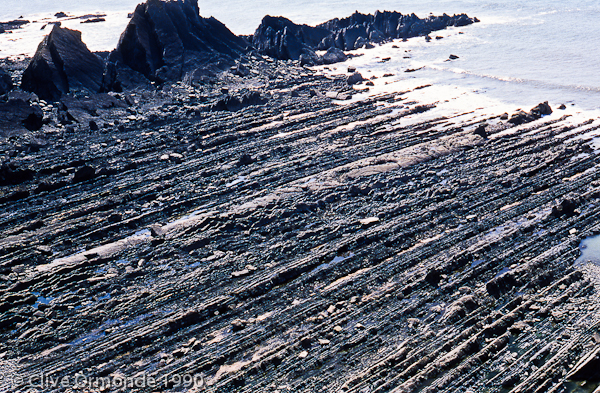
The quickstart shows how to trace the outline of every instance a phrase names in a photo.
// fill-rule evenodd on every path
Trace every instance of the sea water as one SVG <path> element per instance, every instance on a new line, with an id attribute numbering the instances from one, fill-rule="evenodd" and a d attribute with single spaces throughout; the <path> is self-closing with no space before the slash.
<path id="1" fill-rule="evenodd" d="M 389 45 L 369 51 L 358 64 L 374 72 L 387 72 L 430 81 L 436 85 L 457 86 L 487 97 L 491 97 L 527 110 L 539 102 L 548 100 L 553 107 L 562 103 L 583 110 L 597 110 L 600 106 L 600 25 L 597 21 L 600 14 L 600 3 L 593 1 L 578 1 L 536 0 L 525 2 L 510 0 L 502 1 L 440 0 L 436 1 L 344 0 L 324 2 L 312 0 L 281 1 L 265 0 L 243 1 L 239 0 L 225 1 L 208 0 L 199 2 L 202 16 L 215 16 L 237 34 L 251 34 L 265 14 L 286 16 L 297 23 L 318 24 L 334 17 L 346 17 L 356 10 L 370 14 L 378 10 L 394 10 L 404 13 L 415 13 L 421 17 L 442 14 L 466 13 L 481 20 L 478 24 L 433 33 L 431 43 L 419 37 L 395 44 L 400 48 Z M 107 13 L 106 22 L 95 24 L 80 24 L 79 20 L 63 21 L 63 26 L 83 30 L 83 39 L 92 50 L 110 50 L 115 46 L 128 21 L 127 14 L 133 11 L 139 0 L 53 0 L 1 0 L 0 21 L 21 17 L 38 22 L 12 34 L 0 34 L 0 57 L 22 54 L 31 55 L 48 29 L 40 30 L 44 23 L 55 20 L 54 13 L 63 11 L 75 16 L 87 13 Z M 450 54 L 460 56 L 457 60 L 447 61 Z M 419 71 L 408 74 L 403 71 L 422 67 Z M 379 63 L 380 58 L 391 57 L 389 62 Z M 444 39 L 435 40 L 438 35 Z"/>

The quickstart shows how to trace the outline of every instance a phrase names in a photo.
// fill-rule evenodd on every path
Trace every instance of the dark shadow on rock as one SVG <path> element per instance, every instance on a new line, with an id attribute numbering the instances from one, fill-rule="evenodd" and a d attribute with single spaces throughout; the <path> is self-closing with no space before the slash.
<path id="1" fill-rule="evenodd" d="M 0 95 L 2 95 L 7 93 L 13 89 L 13 82 L 11 77 L 4 69 L 0 68 Z"/>

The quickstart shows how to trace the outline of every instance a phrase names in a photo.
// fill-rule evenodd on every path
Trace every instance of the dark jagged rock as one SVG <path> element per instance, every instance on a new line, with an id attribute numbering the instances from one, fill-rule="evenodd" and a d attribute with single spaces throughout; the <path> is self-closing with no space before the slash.
<path id="1" fill-rule="evenodd" d="M 508 120 L 509 123 L 516 125 L 518 125 L 533 121 L 535 118 L 529 114 L 521 110 L 519 110 L 511 116 Z"/>
<path id="2" fill-rule="evenodd" d="M 261 105 L 266 104 L 267 100 L 261 96 L 259 92 L 255 91 L 250 91 L 245 93 L 238 96 L 227 95 L 227 96 L 221 99 L 213 105 L 212 110 L 217 111 L 229 111 L 234 112 L 242 109 L 249 106 L 257 105 Z"/>
<path id="3" fill-rule="evenodd" d="M 486 130 L 487 124 L 482 124 L 478 126 L 473 133 L 476 135 L 478 135 L 485 139 L 486 139 L 488 135 Z"/>
<path id="4" fill-rule="evenodd" d="M 347 79 L 347 83 L 350 85 L 354 85 L 360 82 L 364 81 L 364 79 L 362 75 L 358 72 L 354 72 L 353 74 L 349 75 Z"/>
<path id="5" fill-rule="evenodd" d="M 552 207 L 552 215 L 558 218 L 563 216 L 570 217 L 575 214 L 575 209 L 578 207 L 579 203 L 576 198 L 572 197 L 566 197 L 559 205 Z"/>
<path id="6" fill-rule="evenodd" d="M 277 59 L 286 60 L 290 59 L 299 60 L 301 56 L 308 57 L 313 57 L 314 50 L 323 39 L 331 34 L 329 30 L 317 27 L 313 27 L 306 25 L 296 25 L 288 19 L 283 17 L 275 17 L 266 15 L 252 37 L 252 45 L 261 53 Z"/>
<path id="7" fill-rule="evenodd" d="M 548 103 L 548 101 L 546 101 L 546 102 L 538 104 L 537 106 L 531 109 L 530 113 L 537 116 L 550 115 L 552 112 L 552 110 Z"/>
<path id="8" fill-rule="evenodd" d="M 12 79 L 10 75 L 3 70 L 5 69 L 0 68 L 0 95 L 1 95 L 5 94 L 13 89 L 13 84 Z"/>
<path id="9" fill-rule="evenodd" d="M 160 0 L 149 0 L 145 3 L 138 5 L 116 48 L 109 57 L 109 62 L 124 65 L 152 80 L 160 82 L 171 80 L 180 80 L 197 69 L 231 62 L 245 52 L 247 45 L 245 39 L 235 36 L 225 25 L 213 18 L 200 18 L 197 0 L 170 1 Z M 109 90 L 119 86 L 120 68 L 108 65 L 103 88 Z"/>
<path id="10" fill-rule="evenodd" d="M 425 19 L 418 18 L 415 14 L 403 15 L 397 12 L 378 11 L 373 15 L 356 12 L 348 18 L 340 19 L 336 18 L 314 27 L 303 25 L 297 25 L 285 18 L 266 16 L 252 37 L 252 44 L 261 53 L 279 59 L 285 60 L 290 59 L 297 60 L 314 58 L 313 54 L 315 50 L 327 50 L 331 48 L 336 48 L 340 50 L 352 50 L 364 47 L 372 47 L 371 42 L 380 43 L 390 39 L 425 36 L 434 31 L 443 29 L 450 26 L 463 26 L 476 22 L 465 14 L 450 16 L 445 14 L 441 16 L 431 16 Z"/>
<path id="11" fill-rule="evenodd" d="M 42 42 L 38 47 L 37 51 L 23 75 L 21 86 L 24 90 L 34 92 L 43 99 L 55 101 L 59 99 L 61 95 L 72 91 L 83 90 L 94 93 L 99 91 L 104 67 L 103 62 L 100 57 L 91 52 L 81 40 L 81 32 L 59 27 L 55 25 L 52 31 Z"/>
<path id="12" fill-rule="evenodd" d="M 552 110 L 547 101 L 539 104 L 533 108 L 527 113 L 521 110 L 512 115 L 508 121 L 508 122 L 513 124 L 518 125 L 530 122 L 536 120 L 540 118 L 544 115 L 548 115 L 552 113 Z"/>
<path id="13" fill-rule="evenodd" d="M 24 20 L 20 19 L 18 20 L 14 20 L 6 22 L 0 22 L 0 33 L 5 33 L 6 31 L 10 31 L 22 28 L 25 25 L 30 23 L 30 21 L 28 20 Z"/>

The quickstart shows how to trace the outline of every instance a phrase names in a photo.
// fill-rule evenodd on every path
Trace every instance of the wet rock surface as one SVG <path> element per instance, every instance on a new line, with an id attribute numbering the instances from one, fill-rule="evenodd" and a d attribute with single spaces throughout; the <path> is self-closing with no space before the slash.
<path id="1" fill-rule="evenodd" d="M 376 96 L 335 106 L 325 92 L 349 92 L 347 75 L 326 78 L 300 66 L 249 55 L 240 59 L 247 76 L 229 70 L 205 83 L 167 83 L 85 100 L 66 97 L 60 107 L 37 104 L 49 120 L 40 130 L 2 139 L 0 182 L 0 365 L 22 375 L 47 375 L 132 376 L 144 373 L 160 380 L 175 374 L 202 375 L 207 392 L 397 391 L 402 392 L 474 391 L 515 392 L 573 391 L 585 380 L 592 391 L 597 385 L 598 291 L 594 276 L 573 268 L 580 237 L 600 232 L 600 174 L 596 160 L 580 155 L 590 151 L 589 140 L 575 138 L 596 128 L 595 123 L 543 118 L 518 126 L 498 116 L 461 113 L 439 117 L 429 115 L 436 102 L 407 103 L 403 93 Z M 232 110 L 218 106 L 229 97 L 240 97 L 257 90 L 264 101 Z M 68 111 L 77 121 L 61 124 Z"/>

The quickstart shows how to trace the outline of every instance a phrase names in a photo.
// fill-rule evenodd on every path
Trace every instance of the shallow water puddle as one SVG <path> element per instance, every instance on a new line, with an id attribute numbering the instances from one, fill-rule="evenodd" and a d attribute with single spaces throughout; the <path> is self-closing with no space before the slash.
<path id="1" fill-rule="evenodd" d="M 582 240 L 579 246 L 581 253 L 580 257 L 575 261 L 574 266 L 581 266 L 590 263 L 600 266 L 600 235 L 595 235 Z"/>
<path id="2" fill-rule="evenodd" d="M 231 187 L 240 183 L 247 181 L 247 177 L 245 176 L 240 175 L 236 180 L 233 180 L 233 181 L 226 184 L 226 187 Z"/>
<path id="3" fill-rule="evenodd" d="M 356 254 L 352 253 L 350 253 L 346 256 L 337 256 L 335 257 L 329 262 L 321 264 L 314 269 L 313 272 L 314 273 L 324 270 L 335 264 L 342 262 L 347 259 L 352 257 Z"/>
<path id="4" fill-rule="evenodd" d="M 31 293 L 37 297 L 36 301 L 33 306 L 34 308 L 38 308 L 38 307 L 40 304 L 49 305 L 50 302 L 56 298 L 54 297 L 47 296 L 49 297 L 40 296 L 42 295 L 38 292 L 33 292 Z"/>

